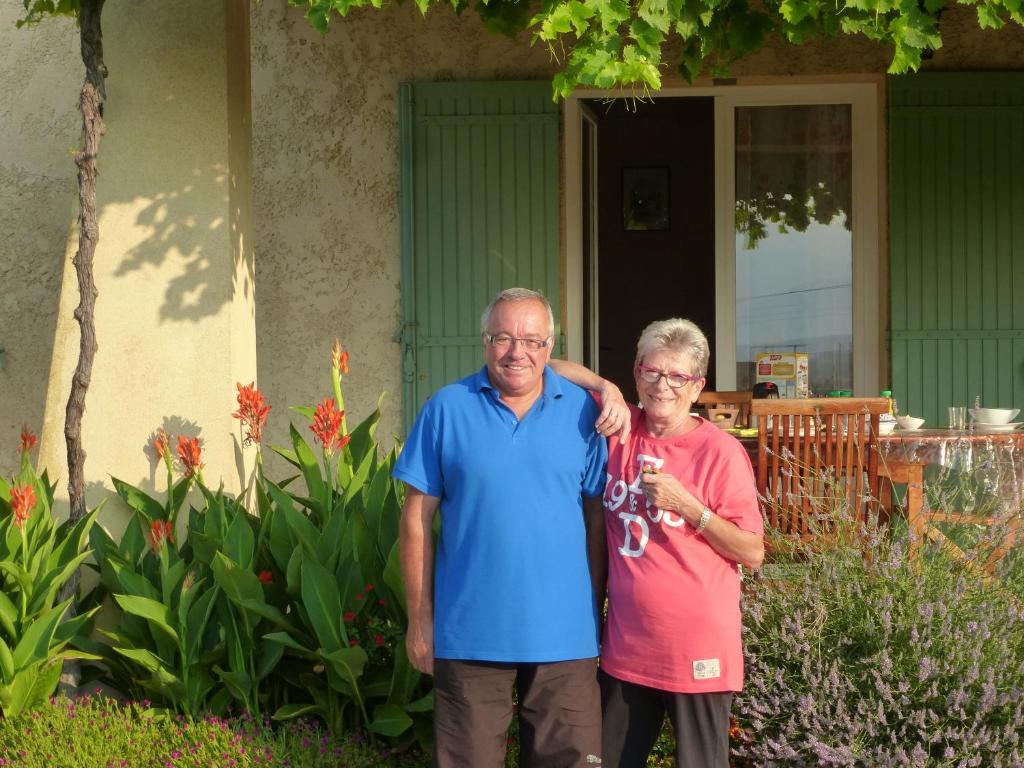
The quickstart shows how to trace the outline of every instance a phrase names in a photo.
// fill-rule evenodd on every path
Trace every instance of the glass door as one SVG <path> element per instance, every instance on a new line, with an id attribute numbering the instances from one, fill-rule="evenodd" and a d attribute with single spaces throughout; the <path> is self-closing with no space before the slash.
<path id="1" fill-rule="evenodd" d="M 720 388 L 750 390 L 757 380 L 774 379 L 785 397 L 806 397 L 840 390 L 875 395 L 878 384 L 877 209 L 871 207 L 877 196 L 865 197 L 864 192 L 877 184 L 877 169 L 869 163 L 877 156 L 877 135 L 854 136 L 870 127 L 862 112 L 871 100 L 829 90 L 818 95 L 810 86 L 807 93 L 740 95 L 723 97 L 718 104 L 718 219 L 716 265 L 719 277 L 716 340 Z"/>
<path id="2" fill-rule="evenodd" d="M 851 110 L 848 104 L 757 107 L 740 107 L 735 110 L 736 385 L 738 389 L 751 389 L 759 373 L 766 378 L 778 368 L 784 383 L 794 385 L 782 394 L 791 397 L 853 388 L 852 245 Z M 796 356 L 783 353 L 807 354 L 809 380 L 802 377 L 802 365 L 790 367 Z M 785 371 L 793 372 L 792 381 L 785 381 Z"/>

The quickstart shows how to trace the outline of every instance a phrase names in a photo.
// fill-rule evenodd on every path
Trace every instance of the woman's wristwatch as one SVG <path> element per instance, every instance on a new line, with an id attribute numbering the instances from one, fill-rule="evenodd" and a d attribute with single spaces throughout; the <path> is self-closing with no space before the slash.
<path id="1" fill-rule="evenodd" d="M 705 506 L 701 512 L 696 530 L 697 533 L 702 533 L 708 525 L 711 519 L 713 514 L 709 508 Z"/>

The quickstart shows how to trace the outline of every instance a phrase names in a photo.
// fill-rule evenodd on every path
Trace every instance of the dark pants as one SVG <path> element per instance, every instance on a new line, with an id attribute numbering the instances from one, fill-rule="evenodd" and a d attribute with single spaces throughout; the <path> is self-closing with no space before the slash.
<path id="1" fill-rule="evenodd" d="M 519 696 L 520 766 L 524 768 L 590 768 L 601 765 L 601 704 L 596 675 L 596 658 L 547 663 L 504 663 L 434 659 L 435 727 L 435 765 L 439 768 L 500 768 L 504 765 L 508 730 L 513 713 L 513 688 Z"/>
<path id="2" fill-rule="evenodd" d="M 645 768 L 650 753 L 661 731 L 665 713 L 669 716 L 675 735 L 675 763 L 678 768 L 729 768 L 729 733 L 732 692 L 722 692 L 695 694 L 675 693 L 626 682 L 601 672 L 600 681 L 604 722 L 603 729 L 603 768 Z"/>

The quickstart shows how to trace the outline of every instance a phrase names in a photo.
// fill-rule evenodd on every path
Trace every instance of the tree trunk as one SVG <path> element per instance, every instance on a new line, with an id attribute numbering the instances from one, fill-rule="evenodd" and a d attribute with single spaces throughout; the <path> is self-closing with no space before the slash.
<path id="1" fill-rule="evenodd" d="M 97 296 L 93 273 L 93 259 L 99 235 L 96 196 L 97 158 L 104 129 L 102 118 L 106 71 L 102 56 L 101 14 L 104 0 L 82 0 L 80 19 L 81 52 L 86 72 L 80 98 L 80 106 L 83 128 L 83 149 L 74 157 L 78 170 L 79 218 L 79 246 L 73 262 L 76 268 L 80 297 L 74 316 L 80 326 L 80 349 L 66 410 L 65 435 L 68 454 L 68 484 L 72 521 L 85 517 L 84 478 L 85 453 L 82 446 L 81 423 L 97 345 L 94 320 L 94 309 Z"/>
<path id="2" fill-rule="evenodd" d="M 87 515 L 84 491 L 84 472 L 85 452 L 82 445 L 81 424 L 97 345 L 94 318 L 94 310 L 97 294 L 93 272 L 94 254 L 99 237 L 96 190 L 97 164 L 100 142 L 105 130 L 102 118 L 107 70 L 103 61 L 101 17 L 104 0 L 82 0 L 79 20 L 82 59 L 85 66 L 85 77 L 80 96 L 80 108 L 83 130 L 83 148 L 75 157 L 78 173 L 79 219 L 79 245 L 74 260 L 81 301 L 73 314 L 80 327 L 79 359 L 72 380 L 70 394 L 66 409 L 65 434 L 68 458 L 68 484 L 71 520 L 77 520 Z M 61 689 L 71 693 L 77 688 L 80 678 L 80 668 L 76 661 L 65 662 L 61 678 Z M 60 600 L 77 593 L 79 576 L 77 570 L 61 590 Z M 66 619 L 74 615 L 75 606 L 73 602 Z"/>

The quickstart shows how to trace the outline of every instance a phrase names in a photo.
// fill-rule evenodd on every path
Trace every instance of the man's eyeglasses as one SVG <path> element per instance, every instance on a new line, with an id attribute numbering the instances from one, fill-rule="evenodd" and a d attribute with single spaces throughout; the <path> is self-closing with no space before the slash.
<path id="1" fill-rule="evenodd" d="M 519 338 L 504 334 L 483 334 L 486 341 L 497 350 L 506 350 L 512 346 L 514 342 L 519 342 L 524 349 L 533 352 L 535 352 L 548 347 L 550 343 L 550 337 L 544 339 L 528 338 Z"/>
<path id="2" fill-rule="evenodd" d="M 674 389 L 680 388 L 691 382 L 697 381 L 704 377 L 677 372 L 665 372 L 642 365 L 638 365 L 639 377 L 644 381 L 656 385 L 663 376 L 668 386 Z"/>

